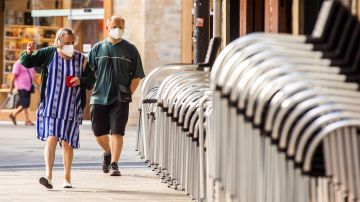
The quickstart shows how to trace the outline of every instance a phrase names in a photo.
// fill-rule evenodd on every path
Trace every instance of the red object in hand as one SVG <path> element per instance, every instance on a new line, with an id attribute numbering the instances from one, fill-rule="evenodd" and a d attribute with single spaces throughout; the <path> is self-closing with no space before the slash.
<path id="1" fill-rule="evenodd" d="M 71 82 L 70 82 L 73 77 L 74 79 L 74 76 L 67 76 L 66 79 L 66 86 L 69 87 L 73 87 Z"/>

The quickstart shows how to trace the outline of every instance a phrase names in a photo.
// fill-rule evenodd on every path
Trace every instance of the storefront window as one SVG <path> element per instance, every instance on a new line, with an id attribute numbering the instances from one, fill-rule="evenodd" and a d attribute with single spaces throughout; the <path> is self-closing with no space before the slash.
<path id="1" fill-rule="evenodd" d="M 103 7 L 103 0 L 86 0 L 88 1 L 80 0 L 72 0 L 71 3 L 73 9 L 82 8 L 99 8 Z"/>
<path id="2" fill-rule="evenodd" d="M 92 45 L 103 38 L 102 30 L 103 22 L 101 11 L 103 8 L 103 0 L 12 0 L 5 0 L 3 45 L 4 56 L 2 63 L 2 88 L 8 87 L 13 65 L 19 58 L 21 51 L 25 50 L 27 43 L 34 40 L 37 49 L 53 45 L 55 36 L 58 29 L 62 27 L 68 27 L 72 28 L 79 38 L 79 42 L 75 48 L 79 51 L 87 52 Z M 41 67 L 36 67 L 37 72 L 41 72 Z M 36 79 L 40 79 L 40 75 L 38 75 Z M 99 13 L 101 14 L 95 15 L 92 13 Z"/>

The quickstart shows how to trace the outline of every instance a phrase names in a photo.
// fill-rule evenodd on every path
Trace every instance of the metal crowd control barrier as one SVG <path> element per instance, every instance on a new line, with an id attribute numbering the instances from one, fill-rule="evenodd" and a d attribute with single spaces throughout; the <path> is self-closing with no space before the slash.
<path id="1" fill-rule="evenodd" d="M 141 109 L 141 115 L 143 122 L 141 123 L 148 139 L 142 139 L 147 143 L 148 149 L 142 149 L 150 164 L 161 177 L 162 181 L 167 183 L 175 188 L 183 189 L 195 199 L 200 200 L 200 178 L 195 178 L 200 175 L 200 164 L 204 165 L 200 163 L 199 140 L 199 126 L 205 122 L 202 115 L 202 122 L 199 123 L 199 105 L 202 100 L 201 104 L 207 111 L 210 107 L 209 102 L 203 101 L 209 90 L 209 72 L 202 72 L 187 66 L 184 70 L 174 73 L 166 78 L 157 89 L 156 96 L 149 94 L 151 99 L 157 99 L 156 103 L 147 104 L 147 102 L 143 103 Z M 205 180 L 204 173 L 201 180 Z M 203 190 L 206 187 L 201 185 Z"/>
<path id="2" fill-rule="evenodd" d="M 145 80 L 142 91 L 137 149 L 142 156 L 165 183 L 175 188 L 184 190 L 196 201 L 286 202 L 360 202 L 360 109 L 358 105 L 360 98 L 359 85 L 360 71 L 360 23 L 339 1 L 325 1 L 322 7 L 312 36 L 295 36 L 283 34 L 256 33 L 239 38 L 224 48 L 216 59 L 210 71 L 199 71 L 199 65 L 168 65 L 154 70 Z M 216 51 L 209 51 L 210 55 L 214 56 Z"/>
<path id="3" fill-rule="evenodd" d="M 339 34 L 341 38 L 348 37 L 352 39 L 344 43 L 350 46 L 343 58 L 333 55 L 327 50 L 316 51 L 313 44 L 306 43 L 306 37 L 299 37 L 258 33 L 243 37 L 232 43 L 222 51 L 215 62 L 211 75 L 211 87 L 215 90 L 213 100 L 213 119 L 209 132 L 209 141 L 218 143 L 213 147 L 209 147 L 209 182 L 209 199 L 220 201 L 359 201 L 360 188 L 359 161 L 359 137 L 358 132 L 359 110 L 357 106 L 360 96 L 358 83 L 359 53 L 359 21 L 354 24 L 352 14 L 341 12 L 341 15 L 351 22 L 343 25 L 353 24 L 346 34 Z M 329 0 L 323 7 L 320 15 L 329 16 L 333 7 L 341 3 Z M 335 49 L 345 44 L 337 44 Z"/>
<path id="4" fill-rule="evenodd" d="M 163 182 L 177 189 L 184 190 L 190 195 L 192 199 L 200 201 L 206 199 L 206 174 L 205 135 L 206 131 L 203 126 L 207 121 L 212 108 L 210 85 L 209 79 L 210 75 L 209 69 L 213 64 L 220 42 L 220 38 L 214 38 L 210 42 L 205 63 L 196 65 L 187 65 L 183 64 L 167 65 L 153 70 L 146 78 L 143 85 L 141 102 L 139 108 L 140 114 L 137 147 L 138 152 L 161 178 Z"/>

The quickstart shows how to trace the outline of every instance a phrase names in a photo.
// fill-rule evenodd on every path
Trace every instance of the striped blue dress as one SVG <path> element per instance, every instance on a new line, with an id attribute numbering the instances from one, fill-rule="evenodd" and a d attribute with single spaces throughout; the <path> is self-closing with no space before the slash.
<path id="1" fill-rule="evenodd" d="M 60 57 L 57 51 L 55 51 L 54 56 L 48 68 L 48 75 L 46 83 L 46 88 L 44 98 L 40 104 L 37 111 L 37 138 L 45 142 L 48 136 L 56 136 L 59 142 L 62 140 L 66 141 L 75 149 L 80 147 L 79 138 L 79 126 L 82 120 L 81 95 L 81 91 L 79 86 L 75 87 L 67 87 L 65 81 L 67 76 L 71 76 L 80 77 L 82 72 L 82 68 L 85 57 L 81 53 L 76 52 L 72 60 L 66 60 Z"/>

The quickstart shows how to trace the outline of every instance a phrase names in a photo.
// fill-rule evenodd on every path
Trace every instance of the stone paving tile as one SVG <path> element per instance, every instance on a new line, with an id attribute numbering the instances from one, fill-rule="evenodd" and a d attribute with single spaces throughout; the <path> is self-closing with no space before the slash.
<path id="1" fill-rule="evenodd" d="M 111 177 L 96 170 L 73 170 L 73 180 L 72 181 L 74 188 L 70 189 L 65 189 L 60 187 L 62 182 L 62 170 L 55 170 L 53 179 L 54 190 L 47 190 L 38 183 L 38 179 L 44 171 L 40 170 L 18 171 L 0 171 L 0 201 L 22 201 L 49 201 L 70 202 L 84 201 L 88 202 L 107 201 L 165 201 L 186 202 L 191 201 L 184 192 L 171 189 L 166 186 L 166 184 L 161 184 L 157 176 L 149 168 L 121 169 L 123 177 Z"/>
<path id="2" fill-rule="evenodd" d="M 135 151 L 136 135 L 136 127 L 129 127 L 125 139 L 124 148 L 120 163 L 119 168 L 123 176 L 119 177 L 111 177 L 101 172 L 101 162 L 102 154 L 92 134 L 90 125 L 84 125 L 80 127 L 81 133 L 81 148 L 75 152 L 72 176 L 73 189 L 65 189 L 61 188 L 63 174 L 61 152 L 58 147 L 55 163 L 54 178 L 53 182 L 54 188 L 51 192 L 38 183 L 38 179 L 44 174 L 43 153 L 44 143 L 35 139 L 34 127 L 15 127 L 10 123 L 0 122 L 0 202 L 108 202 L 118 201 L 131 202 L 139 201 L 152 202 L 166 202 L 170 201 L 179 202 L 187 202 L 191 201 L 184 191 L 178 191 L 168 188 L 166 184 L 160 183 L 160 179 L 145 164 L 137 155 Z"/>

